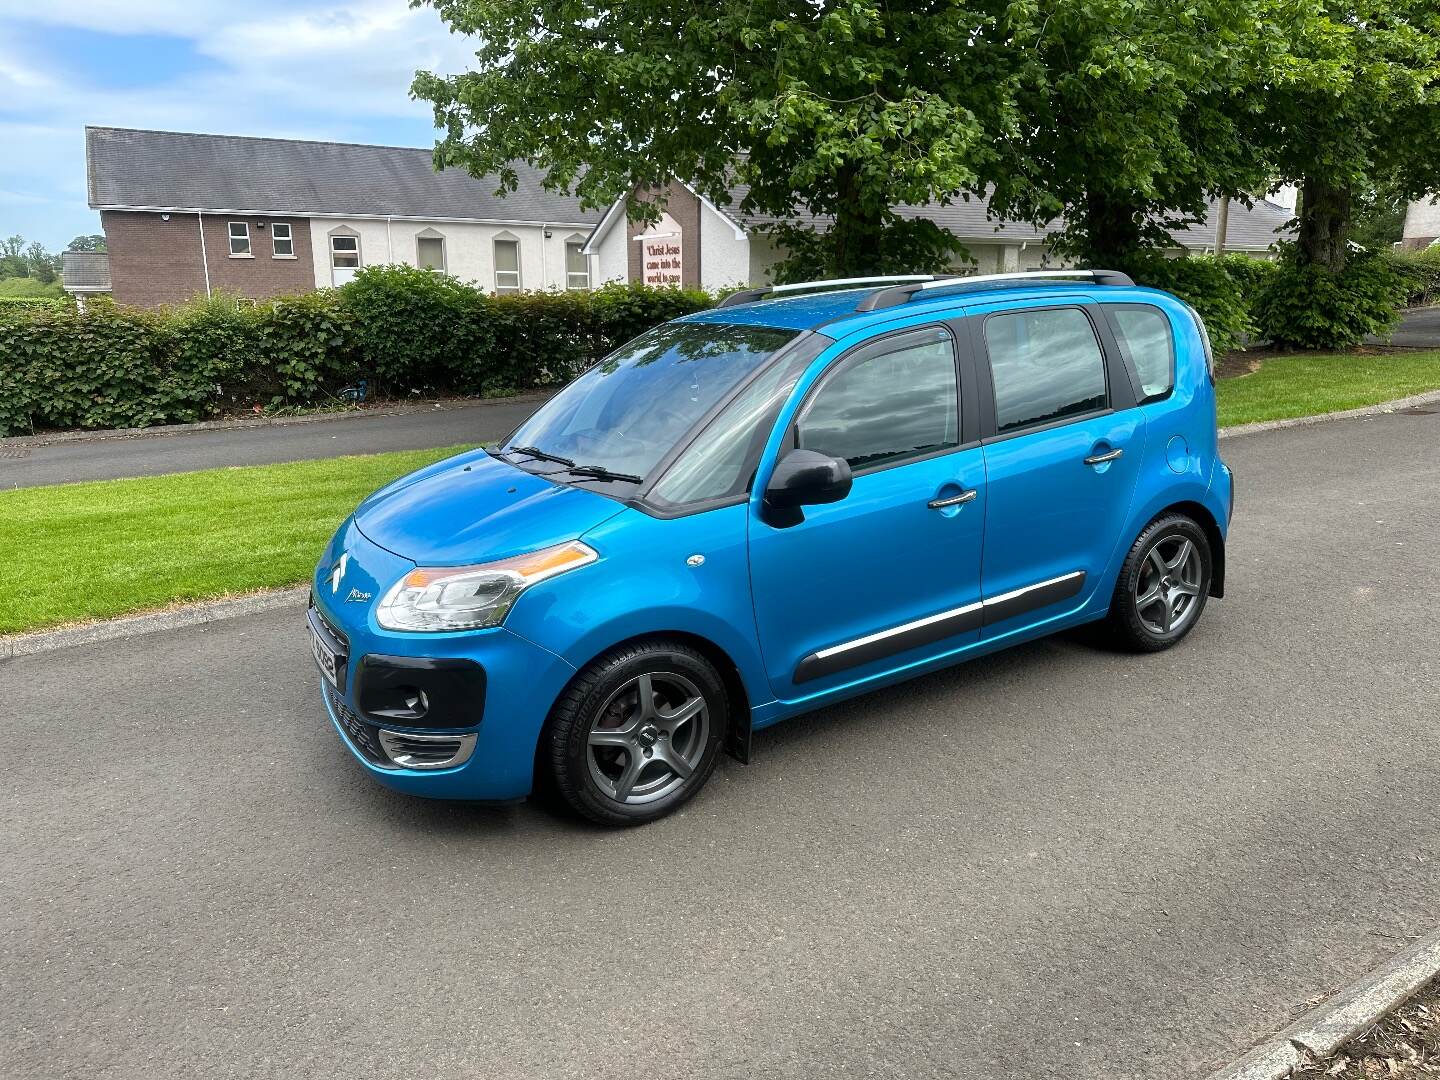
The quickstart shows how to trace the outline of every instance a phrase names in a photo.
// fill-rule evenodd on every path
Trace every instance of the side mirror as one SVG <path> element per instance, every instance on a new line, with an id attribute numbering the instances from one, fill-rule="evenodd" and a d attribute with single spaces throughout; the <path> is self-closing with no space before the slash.
<path id="1" fill-rule="evenodd" d="M 765 503 L 776 510 L 795 510 L 802 506 L 832 503 L 842 500 L 850 493 L 853 480 L 851 469 L 847 461 L 811 450 L 793 449 L 784 455 L 777 464 L 765 492 Z"/>

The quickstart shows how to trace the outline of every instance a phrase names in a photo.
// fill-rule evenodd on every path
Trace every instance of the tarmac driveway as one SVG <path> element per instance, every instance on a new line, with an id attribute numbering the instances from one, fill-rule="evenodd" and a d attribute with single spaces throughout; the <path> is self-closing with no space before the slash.
<path id="1" fill-rule="evenodd" d="M 0 801 L 0 1072 L 7 1077 L 531 1078 L 536 1077 L 1201 1077 L 1440 921 L 1440 743 L 1435 568 L 1440 559 L 1440 415 L 1412 412 L 1226 440 L 1240 488 L 1227 600 L 1214 603 L 1185 646 L 1157 657 L 1118 657 L 1068 637 L 1035 644 L 825 711 L 757 736 L 754 765 L 727 763 L 684 814 L 639 831 L 599 832 L 530 805 L 490 808 L 413 801 L 374 787 L 342 750 L 321 711 L 298 611 L 0 663 L 0 734 L 8 759 Z"/>

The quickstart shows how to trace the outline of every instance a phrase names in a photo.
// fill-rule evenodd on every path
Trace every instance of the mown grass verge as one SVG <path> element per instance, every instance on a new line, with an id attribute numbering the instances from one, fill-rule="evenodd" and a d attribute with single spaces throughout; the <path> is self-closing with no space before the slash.
<path id="1" fill-rule="evenodd" d="M 392 479 L 464 448 L 451 448 L 215 470 L 156 477 L 73 484 L 0 492 L 0 549 L 7 557 L 13 586 L 0 593 L 0 634 L 23 632 L 307 581 L 323 543 L 362 497 Z M 1221 380 L 1218 387 L 1220 426 L 1317 414 L 1383 402 L 1440 387 L 1440 350 L 1410 353 L 1270 356 L 1251 375 Z"/>
<path id="2" fill-rule="evenodd" d="M 327 538 L 363 496 L 395 478 L 465 448 L 458 447 L 202 471 L 164 476 L 60 485 L 0 492 L 0 552 L 4 552 L 11 585 L 0 593 L 0 634 L 34 630 L 306 581 Z"/>
<path id="3" fill-rule="evenodd" d="M 1221 380 L 1217 386 L 1219 425 L 1225 427 L 1260 421 L 1286 419 L 1335 412 L 1389 401 L 1440 388 L 1440 351 L 1364 353 L 1325 355 L 1277 355 L 1261 358 L 1259 369 L 1252 374 Z"/>

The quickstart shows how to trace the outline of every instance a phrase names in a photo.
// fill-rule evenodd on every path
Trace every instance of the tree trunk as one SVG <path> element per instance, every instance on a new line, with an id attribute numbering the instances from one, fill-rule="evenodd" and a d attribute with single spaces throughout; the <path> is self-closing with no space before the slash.
<path id="1" fill-rule="evenodd" d="M 881 267 L 884 222 L 883 211 L 868 205 L 861 190 L 857 170 L 845 166 L 837 177 L 838 198 L 830 245 L 831 261 L 829 272 L 837 278 L 866 276 L 877 273 Z"/>
<path id="2" fill-rule="evenodd" d="M 1301 261 L 1325 267 L 1333 273 L 1343 270 L 1346 264 L 1352 209 L 1352 192 L 1348 186 L 1336 185 L 1323 179 L 1306 177 L 1302 184 L 1299 223 L 1298 245 Z"/>
<path id="3" fill-rule="evenodd" d="M 1086 198 L 1083 226 L 1086 250 L 1083 254 L 1093 267 L 1123 266 L 1139 252 L 1141 244 L 1140 214 L 1135 206 L 1123 200 L 1117 200 L 1103 192 L 1088 192 Z"/>

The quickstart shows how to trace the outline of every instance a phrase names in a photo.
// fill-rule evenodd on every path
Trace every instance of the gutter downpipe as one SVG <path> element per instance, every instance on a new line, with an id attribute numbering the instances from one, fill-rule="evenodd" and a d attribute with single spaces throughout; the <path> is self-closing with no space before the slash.
<path id="1" fill-rule="evenodd" d="M 386 219 L 387 237 L 387 262 L 394 265 L 393 248 L 393 239 L 391 230 L 392 216 L 387 215 Z"/>
<path id="2" fill-rule="evenodd" d="M 541 282 L 541 290 L 548 290 L 549 286 L 548 273 L 547 241 L 550 227 L 548 223 L 541 223 L 541 269 L 542 273 Z"/>
<path id="3" fill-rule="evenodd" d="M 204 273 L 205 287 L 207 299 L 212 297 L 210 276 L 208 265 L 208 257 L 203 228 L 203 213 L 197 209 L 197 221 L 199 228 L 202 257 L 202 265 Z"/>

